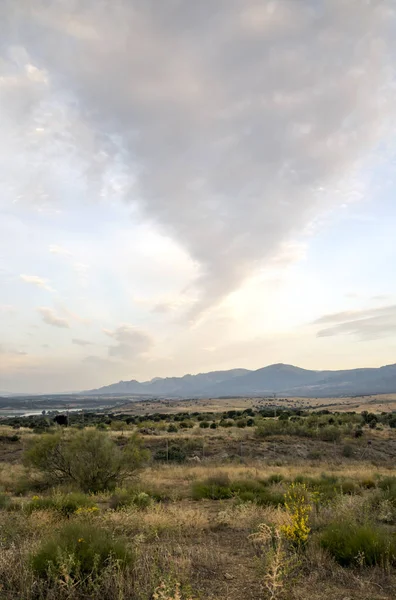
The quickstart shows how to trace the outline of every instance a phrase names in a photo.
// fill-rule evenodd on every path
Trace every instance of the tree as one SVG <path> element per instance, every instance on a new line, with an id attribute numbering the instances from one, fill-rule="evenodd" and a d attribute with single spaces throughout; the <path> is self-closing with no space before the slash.
<path id="1" fill-rule="evenodd" d="M 51 482 L 72 482 L 85 492 L 96 492 L 113 488 L 127 477 L 136 473 L 148 457 L 148 452 L 141 447 L 140 439 L 137 435 L 131 436 L 126 444 L 120 449 L 104 431 L 87 429 L 78 432 L 64 431 L 55 435 L 45 434 L 31 441 L 24 454 L 24 461 L 27 466 L 33 467 L 45 473 Z"/>

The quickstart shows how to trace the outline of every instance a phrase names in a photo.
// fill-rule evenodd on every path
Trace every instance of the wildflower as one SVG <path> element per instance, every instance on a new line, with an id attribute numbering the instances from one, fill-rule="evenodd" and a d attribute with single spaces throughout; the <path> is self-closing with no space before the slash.
<path id="1" fill-rule="evenodd" d="M 307 541 L 311 530 L 308 525 L 309 516 L 312 508 L 310 503 L 307 489 L 305 484 L 292 484 L 285 496 L 285 506 L 292 522 L 279 528 L 286 538 L 295 546 L 303 546 Z"/>
<path id="2" fill-rule="evenodd" d="M 78 543 L 83 543 L 84 541 L 84 539 L 83 538 L 79 538 L 78 541 Z"/>
<path id="3" fill-rule="evenodd" d="M 32 498 L 32 501 L 36 501 L 40 499 L 38 495 L 34 495 Z"/>
<path id="4" fill-rule="evenodd" d="M 96 514 L 99 510 L 100 509 L 96 506 L 91 506 L 93 507 L 79 507 L 75 512 L 76 515 L 87 515 Z"/>

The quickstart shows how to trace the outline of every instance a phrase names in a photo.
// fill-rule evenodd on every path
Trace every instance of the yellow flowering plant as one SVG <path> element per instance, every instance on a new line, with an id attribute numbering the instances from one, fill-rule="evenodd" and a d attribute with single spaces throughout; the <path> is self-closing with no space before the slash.
<path id="1" fill-rule="evenodd" d="M 292 483 L 285 495 L 285 507 L 290 517 L 290 523 L 283 525 L 280 529 L 285 538 L 289 540 L 293 546 L 300 547 L 305 545 L 308 539 L 311 530 L 308 524 L 310 515 L 312 508 L 310 494 L 305 484 L 296 484 Z"/>

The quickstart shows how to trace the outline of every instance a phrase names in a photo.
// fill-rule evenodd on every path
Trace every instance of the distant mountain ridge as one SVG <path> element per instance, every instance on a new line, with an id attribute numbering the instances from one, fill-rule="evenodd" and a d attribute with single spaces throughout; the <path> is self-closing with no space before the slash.
<path id="1" fill-rule="evenodd" d="M 396 364 L 375 368 L 366 368 L 332 371 L 328 370 L 318 371 L 304 369 L 291 365 L 279 363 L 267 366 L 257 370 L 235 369 L 188 375 L 181 377 L 155 378 L 148 382 L 122 381 L 97 389 L 84 392 L 85 395 L 143 395 L 163 397 L 190 397 L 255 396 L 278 394 L 291 396 L 314 397 L 392 393 L 396 393 Z"/>

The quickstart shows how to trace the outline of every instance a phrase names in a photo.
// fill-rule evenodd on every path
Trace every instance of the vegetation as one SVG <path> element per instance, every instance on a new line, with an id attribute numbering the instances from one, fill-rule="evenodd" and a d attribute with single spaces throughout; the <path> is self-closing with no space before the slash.
<path id="1" fill-rule="evenodd" d="M 365 414 L 298 411 L 289 410 L 279 413 L 251 410 L 136 416 L 92 414 L 83 427 L 75 415 L 68 424 L 54 423 L 47 414 L 48 428 L 20 427 L 17 440 L 12 440 L 14 425 L 0 424 L 0 598 L 7 600 L 120 600 L 150 600 L 269 599 L 295 600 L 358 597 L 362 600 L 390 600 L 395 597 L 396 583 L 396 432 L 390 416 Z"/>
<path id="2" fill-rule="evenodd" d="M 68 583 L 72 580 L 77 581 L 87 576 L 92 579 L 98 576 L 111 560 L 119 566 L 123 566 L 131 561 L 132 557 L 126 546 L 120 538 L 114 540 L 109 532 L 90 523 L 71 522 L 63 525 L 53 537 L 45 541 L 31 557 L 31 565 L 34 573 L 42 578 L 54 578 Z"/>
<path id="3" fill-rule="evenodd" d="M 88 492 L 96 492 L 113 488 L 127 477 L 137 471 L 147 457 L 147 452 L 141 449 L 138 436 L 131 436 L 124 447 L 120 448 L 103 432 L 89 429 L 71 433 L 67 432 L 44 435 L 35 439 L 31 440 L 25 453 L 25 464 L 44 472 L 50 481 L 59 483 L 68 482 L 74 483 L 82 490 Z"/>

